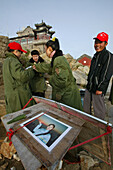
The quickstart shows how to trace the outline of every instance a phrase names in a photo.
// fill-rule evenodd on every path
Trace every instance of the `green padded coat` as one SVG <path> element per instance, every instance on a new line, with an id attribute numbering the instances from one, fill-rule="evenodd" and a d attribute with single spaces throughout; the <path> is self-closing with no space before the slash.
<path id="1" fill-rule="evenodd" d="M 36 70 L 39 72 L 44 72 L 51 73 L 51 75 L 49 81 L 49 82 L 52 87 L 52 99 L 54 100 L 62 103 L 80 110 L 83 110 L 82 107 L 81 99 L 79 90 L 77 86 L 75 78 L 73 77 L 71 69 L 68 62 L 64 56 L 59 56 L 54 59 L 53 67 L 51 67 L 51 64 L 43 63 L 36 64 Z"/>
<path id="2" fill-rule="evenodd" d="M 45 78 L 44 77 L 44 73 L 36 72 L 35 70 L 35 75 L 32 80 L 31 78 L 29 82 L 31 90 L 33 93 L 39 92 L 44 93 L 47 87 L 46 86 Z M 34 62 L 32 58 L 30 60 L 26 65 L 26 67 L 32 66 Z M 41 60 L 40 58 L 42 57 L 38 58 Z M 40 63 L 42 63 L 41 61 Z"/>
<path id="3" fill-rule="evenodd" d="M 23 68 L 21 63 L 17 57 L 12 53 L 7 53 L 6 55 L 6 59 L 4 60 L 3 67 L 3 76 L 5 92 L 6 111 L 8 113 L 10 113 L 15 112 L 22 109 L 32 96 L 28 83 L 28 81 L 34 77 L 34 70 L 31 68 L 27 70 L 26 70 Z M 36 103 L 32 100 L 28 105 L 27 107 L 32 105 Z"/>

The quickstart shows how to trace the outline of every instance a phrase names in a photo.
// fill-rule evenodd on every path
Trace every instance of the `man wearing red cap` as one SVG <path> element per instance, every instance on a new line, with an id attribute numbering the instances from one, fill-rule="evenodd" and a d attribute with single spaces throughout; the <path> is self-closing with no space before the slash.
<path id="1" fill-rule="evenodd" d="M 19 59 L 20 58 L 22 53 L 27 53 L 27 52 L 23 50 L 20 44 L 16 42 L 12 42 L 8 44 L 8 49 L 9 53 L 6 54 L 6 59 L 4 60 L 3 67 L 3 76 L 5 91 L 5 95 L 6 109 L 7 113 L 10 113 L 15 112 L 22 109 L 28 101 L 32 96 L 28 83 L 28 81 L 34 77 L 34 71 L 32 68 L 25 70 L 24 69 Z M 30 106 L 34 104 L 34 101 L 31 101 L 28 106 Z"/>
<path id="2" fill-rule="evenodd" d="M 105 119 L 106 110 L 104 102 L 104 97 L 106 93 L 109 83 L 111 77 L 113 73 L 113 54 L 111 54 L 107 49 L 106 51 L 106 47 L 108 43 L 108 34 L 104 33 L 106 32 L 101 32 L 93 39 L 95 40 L 94 47 L 96 51 L 93 58 L 92 58 L 90 70 L 88 76 L 88 83 L 87 83 L 85 95 L 84 100 L 84 111 L 90 114 L 91 114 L 92 107 L 93 105 L 94 115 L 95 116 L 101 119 Z"/>

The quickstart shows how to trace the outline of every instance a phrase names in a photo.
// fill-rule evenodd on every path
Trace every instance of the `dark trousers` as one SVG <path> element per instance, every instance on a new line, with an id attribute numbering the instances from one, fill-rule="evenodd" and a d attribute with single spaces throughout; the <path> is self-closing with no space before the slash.
<path id="1" fill-rule="evenodd" d="M 98 117 L 99 118 L 104 120 L 105 119 L 106 109 L 104 101 L 104 97 L 105 96 L 101 95 L 92 94 L 92 97 L 91 94 L 87 89 L 85 92 L 84 102 L 83 107 L 84 112 L 91 114 L 91 102 L 93 107 L 94 112 L 94 116 Z M 91 101 L 92 99 L 92 103 Z"/>
<path id="2" fill-rule="evenodd" d="M 34 92 L 36 93 L 32 92 L 32 95 L 41 97 L 45 97 L 45 92 Z"/>

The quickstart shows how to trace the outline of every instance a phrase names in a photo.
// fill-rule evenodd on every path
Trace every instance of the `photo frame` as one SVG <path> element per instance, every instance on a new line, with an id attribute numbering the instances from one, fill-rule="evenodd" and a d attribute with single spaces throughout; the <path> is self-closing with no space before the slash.
<path id="1" fill-rule="evenodd" d="M 71 129 L 72 127 L 54 118 L 46 113 L 42 112 L 41 113 L 20 124 L 24 129 L 25 130 L 38 142 L 49 152 L 53 151 L 52 150 L 62 139 Z"/>

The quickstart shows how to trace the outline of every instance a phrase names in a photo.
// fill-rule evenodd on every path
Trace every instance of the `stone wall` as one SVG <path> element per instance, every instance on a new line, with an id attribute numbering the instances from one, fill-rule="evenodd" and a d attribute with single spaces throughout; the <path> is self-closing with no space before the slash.
<path id="1" fill-rule="evenodd" d="M 3 81 L 2 68 L 3 64 L 4 63 L 0 62 L 0 85 L 3 85 Z"/>
<path id="2" fill-rule="evenodd" d="M 9 42 L 9 41 L 8 37 L 4 36 L 0 36 L 0 85 L 4 84 L 3 83 L 3 79 L 2 72 L 3 61 L 5 58 L 5 54 L 7 50 L 7 46 Z"/>
<path id="3" fill-rule="evenodd" d="M 5 59 L 5 54 L 7 50 L 7 46 L 9 42 L 9 41 L 8 37 L 4 36 L 0 36 L 0 61 L 3 61 L 4 57 Z"/>

